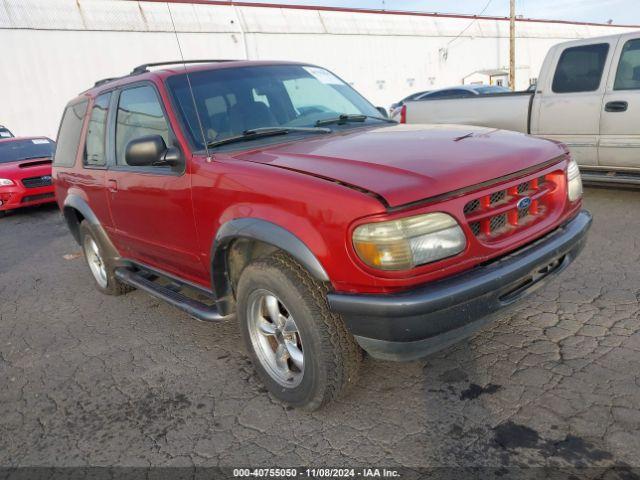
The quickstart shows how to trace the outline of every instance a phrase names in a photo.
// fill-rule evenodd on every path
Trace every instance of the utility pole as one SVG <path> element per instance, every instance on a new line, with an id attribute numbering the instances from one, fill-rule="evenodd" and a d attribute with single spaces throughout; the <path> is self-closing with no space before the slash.
<path id="1" fill-rule="evenodd" d="M 510 37 L 509 60 L 509 86 L 513 92 L 515 89 L 515 19 L 516 15 L 515 10 L 515 0 L 510 0 Z"/>

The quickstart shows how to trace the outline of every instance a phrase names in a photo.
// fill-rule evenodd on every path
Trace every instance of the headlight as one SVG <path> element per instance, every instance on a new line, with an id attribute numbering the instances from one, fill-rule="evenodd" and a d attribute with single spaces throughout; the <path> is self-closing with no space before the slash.
<path id="1" fill-rule="evenodd" d="M 3 186 L 9 186 L 14 185 L 14 182 L 12 180 L 8 179 L 0 178 L 0 187 Z"/>
<path id="2" fill-rule="evenodd" d="M 463 251 L 466 245 L 466 239 L 462 230 L 454 218 L 444 213 L 431 213 L 390 221 L 366 224 L 356 228 L 353 234 L 353 241 L 356 252 L 363 262 L 372 267 L 383 270 L 407 270 L 419 265 L 425 264 L 451 256 Z"/>
<path id="3" fill-rule="evenodd" d="M 568 199 L 572 202 L 576 201 L 582 197 L 583 191 L 582 183 L 579 168 L 575 160 L 571 160 L 567 168 L 567 189 Z"/>

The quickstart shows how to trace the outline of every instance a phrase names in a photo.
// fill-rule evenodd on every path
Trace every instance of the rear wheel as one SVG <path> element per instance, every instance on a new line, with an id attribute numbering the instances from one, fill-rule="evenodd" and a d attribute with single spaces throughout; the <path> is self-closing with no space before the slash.
<path id="1" fill-rule="evenodd" d="M 120 295 L 132 290 L 133 288 L 121 282 L 115 278 L 113 271 L 101 247 L 86 220 L 80 223 L 80 230 L 81 244 L 86 261 L 97 288 L 103 293 L 110 295 Z"/>
<path id="2" fill-rule="evenodd" d="M 238 283 L 238 318 L 245 343 L 260 378 L 271 393 L 284 403 L 308 410 L 315 410 L 337 398 L 344 389 L 356 381 L 359 365 L 362 358 L 362 352 L 340 317 L 329 310 L 326 300 L 327 286 L 315 280 L 296 262 L 285 254 L 279 253 L 271 257 L 254 262 L 245 268 Z"/>

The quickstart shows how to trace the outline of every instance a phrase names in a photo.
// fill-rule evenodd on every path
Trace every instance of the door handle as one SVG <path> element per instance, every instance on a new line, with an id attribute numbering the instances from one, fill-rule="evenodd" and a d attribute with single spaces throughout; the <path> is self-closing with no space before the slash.
<path id="1" fill-rule="evenodd" d="M 612 101 L 605 104 L 605 111 L 610 112 L 623 112 L 627 110 L 628 106 L 628 102 L 624 101 Z"/>
<path id="2" fill-rule="evenodd" d="M 114 193 L 118 191 L 118 188 L 117 181 L 112 179 L 108 179 L 110 180 L 107 180 L 107 187 L 110 192 Z"/>

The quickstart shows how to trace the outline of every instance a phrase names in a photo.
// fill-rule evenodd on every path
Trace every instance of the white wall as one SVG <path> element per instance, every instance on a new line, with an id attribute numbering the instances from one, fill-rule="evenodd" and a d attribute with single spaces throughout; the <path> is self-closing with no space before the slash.
<path id="1" fill-rule="evenodd" d="M 464 77 L 477 70 L 504 68 L 508 65 L 508 21 L 480 18 L 456 41 L 451 40 L 470 23 L 470 19 L 438 16 L 402 15 L 260 7 L 172 3 L 170 7 L 186 58 L 237 58 L 294 60 L 314 63 L 327 67 L 352 84 L 375 104 L 385 106 L 414 91 L 462 83 Z M 125 74 L 135 66 L 145 62 L 180 58 L 166 3 L 118 0 L 0 0 L 0 45 L 4 46 L 0 59 L 0 122 L 19 135 L 54 135 L 65 103 L 98 79 Z M 530 77 L 536 77 L 549 46 L 564 40 L 624 32 L 630 28 L 518 21 L 517 26 L 517 88 L 526 88 Z"/>

